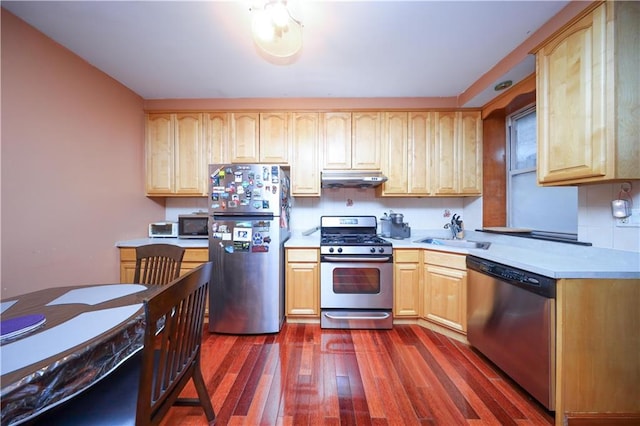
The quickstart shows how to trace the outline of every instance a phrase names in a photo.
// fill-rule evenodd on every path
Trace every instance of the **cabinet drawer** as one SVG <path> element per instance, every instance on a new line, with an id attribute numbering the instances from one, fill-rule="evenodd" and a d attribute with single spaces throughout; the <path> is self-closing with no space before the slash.
<path id="1" fill-rule="evenodd" d="M 394 259 L 396 263 L 419 263 L 420 259 L 420 250 L 406 250 L 398 249 L 394 251 Z"/>
<path id="2" fill-rule="evenodd" d="M 466 270 L 466 255 L 461 255 L 434 251 L 424 250 L 424 263 L 427 264 L 436 265 L 464 270 Z"/>
<path id="3" fill-rule="evenodd" d="M 183 262 L 209 262 L 209 257 L 208 248 L 189 248 L 185 250 L 185 253 L 183 258 Z"/>
<path id="4" fill-rule="evenodd" d="M 209 262 L 208 248 L 187 248 L 183 258 L 183 262 Z M 136 249 L 133 247 L 123 247 L 119 249 L 120 251 L 120 261 L 131 261 L 136 262 Z"/>
<path id="5" fill-rule="evenodd" d="M 318 250 L 316 249 L 287 249 L 287 262 L 319 262 Z"/>
<path id="6" fill-rule="evenodd" d="M 136 260 L 136 249 L 131 247 L 127 247 L 125 248 L 121 248 L 119 249 L 120 253 L 120 261 L 122 262 L 131 261 L 135 262 Z"/>

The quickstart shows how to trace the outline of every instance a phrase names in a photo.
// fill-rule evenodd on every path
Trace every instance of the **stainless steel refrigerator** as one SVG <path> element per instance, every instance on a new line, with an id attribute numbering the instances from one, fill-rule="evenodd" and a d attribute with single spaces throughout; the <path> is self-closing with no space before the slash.
<path id="1" fill-rule="evenodd" d="M 209 256 L 214 265 L 209 297 L 209 332 L 239 334 L 279 333 L 284 320 L 285 304 L 284 277 L 284 244 L 289 237 L 290 197 L 288 174 L 278 165 L 254 164 L 209 164 Z"/>

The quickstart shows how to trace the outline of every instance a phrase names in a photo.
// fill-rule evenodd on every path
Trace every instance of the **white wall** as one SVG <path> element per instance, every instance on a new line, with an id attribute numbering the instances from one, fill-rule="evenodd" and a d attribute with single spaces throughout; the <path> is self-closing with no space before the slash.
<path id="1" fill-rule="evenodd" d="M 390 210 L 404 214 L 404 220 L 414 230 L 439 229 L 451 219 L 444 216 L 447 209 L 451 214 L 461 214 L 466 229 L 474 230 L 482 227 L 482 197 L 422 198 L 376 198 L 372 189 L 323 189 L 321 198 L 295 197 L 293 201 L 291 228 L 295 231 L 303 231 L 319 225 L 321 215 L 373 215 L 379 218 Z M 579 186 L 578 204 L 578 237 L 580 241 L 590 242 L 597 247 L 640 252 L 640 227 L 624 228 L 616 226 L 616 222 L 611 213 L 611 200 L 618 198 L 620 184 L 610 184 Z M 207 198 L 167 198 L 165 217 L 157 220 L 177 220 L 177 215 L 207 210 Z M 632 181 L 632 194 L 634 208 L 640 208 L 640 181 Z"/>
<path id="2" fill-rule="evenodd" d="M 616 221 L 611 212 L 611 201 L 618 198 L 621 187 L 620 183 L 607 184 L 580 186 L 578 192 L 578 240 L 591 242 L 595 247 L 610 248 L 640 252 L 640 227 L 616 227 Z M 631 181 L 632 185 L 631 193 L 633 201 L 633 208 L 640 209 L 640 180 Z"/>
<path id="3" fill-rule="evenodd" d="M 376 198 L 374 189 L 362 189 L 349 188 L 345 189 L 323 189 L 321 198 L 313 197 L 296 197 L 292 199 L 291 228 L 295 231 L 302 231 L 319 225 L 321 215 L 373 215 L 379 218 L 386 212 L 392 211 L 404 214 L 404 220 L 413 229 L 435 229 L 443 228 L 444 224 L 450 222 L 450 217 L 445 217 L 445 211 L 462 216 L 466 229 L 475 229 L 481 227 L 481 218 L 482 206 L 480 197 L 463 198 L 459 197 L 445 198 Z M 179 214 L 191 213 L 200 209 L 207 211 L 207 200 L 203 198 L 168 198 L 166 206 L 166 216 L 164 220 L 176 220 Z"/>

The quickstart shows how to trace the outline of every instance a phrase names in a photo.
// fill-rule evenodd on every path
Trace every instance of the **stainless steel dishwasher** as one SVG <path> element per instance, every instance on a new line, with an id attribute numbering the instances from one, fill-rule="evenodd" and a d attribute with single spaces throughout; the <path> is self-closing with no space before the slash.
<path id="1" fill-rule="evenodd" d="M 469 343 L 483 354 L 549 410 L 554 410 L 555 374 L 555 296 L 556 280 L 551 278 L 490 261 L 472 256 L 468 256 L 466 261 L 468 270 L 467 303 L 467 319 L 468 323 L 467 336 Z"/>

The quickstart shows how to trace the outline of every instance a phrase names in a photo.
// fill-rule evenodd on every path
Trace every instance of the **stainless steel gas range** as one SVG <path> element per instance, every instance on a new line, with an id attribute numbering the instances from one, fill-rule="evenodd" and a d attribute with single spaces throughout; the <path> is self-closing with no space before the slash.
<path id="1" fill-rule="evenodd" d="M 377 236 L 377 220 L 375 216 L 321 216 L 321 241 L 320 245 L 321 261 L 321 328 L 330 328 L 391 329 L 393 320 L 392 312 L 393 302 L 393 252 L 391 243 Z"/>

